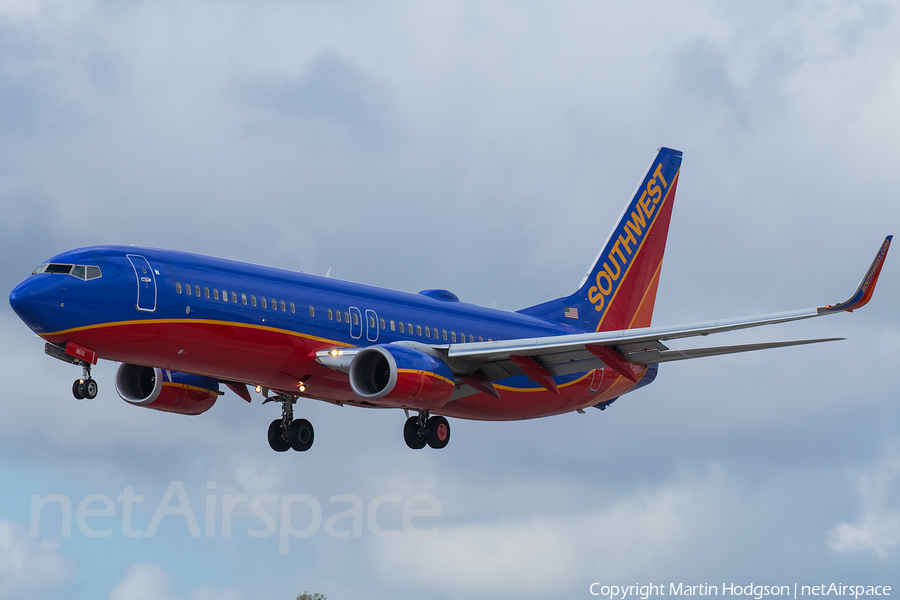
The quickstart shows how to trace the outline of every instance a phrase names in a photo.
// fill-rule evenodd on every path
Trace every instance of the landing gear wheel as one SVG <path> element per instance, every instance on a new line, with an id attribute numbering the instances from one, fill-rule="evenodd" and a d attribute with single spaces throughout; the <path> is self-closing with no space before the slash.
<path id="1" fill-rule="evenodd" d="M 418 429 L 418 417 L 413 416 L 408 418 L 404 426 L 404 440 L 409 448 L 416 450 L 424 448 L 427 442 L 424 435 L 419 438 Z"/>
<path id="2" fill-rule="evenodd" d="M 291 424 L 288 430 L 288 438 L 290 447 L 299 452 L 307 451 L 312 446 L 314 439 L 314 430 L 312 425 L 307 419 L 296 419 Z"/>
<path id="3" fill-rule="evenodd" d="M 282 419 L 275 419 L 270 425 L 268 429 L 268 439 L 270 447 L 277 452 L 285 452 L 292 446 L 282 438 Z"/>
<path id="4" fill-rule="evenodd" d="M 425 440 L 431 448 L 439 449 L 443 448 L 449 443 L 450 435 L 450 427 L 447 419 L 441 416 L 436 416 L 428 419 L 426 425 Z"/>
<path id="5" fill-rule="evenodd" d="M 73 382 L 72 391 L 73 395 L 76 399 L 80 400 L 84 399 L 84 395 L 82 392 L 82 380 L 76 380 Z"/>
<path id="6" fill-rule="evenodd" d="M 98 385 L 94 379 L 91 378 L 84 380 L 80 387 L 80 391 L 83 397 L 90 400 L 96 398 L 98 391 Z"/>
<path id="7" fill-rule="evenodd" d="M 419 436 L 419 417 L 411 417 L 406 420 L 406 423 L 403 427 L 403 438 L 406 442 L 406 445 L 415 450 L 420 450 L 425 447 L 425 435 Z"/>

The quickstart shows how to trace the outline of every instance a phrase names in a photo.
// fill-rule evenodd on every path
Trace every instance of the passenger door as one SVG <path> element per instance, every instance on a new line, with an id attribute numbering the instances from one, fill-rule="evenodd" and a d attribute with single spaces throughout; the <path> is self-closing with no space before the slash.
<path id="1" fill-rule="evenodd" d="M 141 255 L 128 254 L 127 257 L 134 269 L 137 280 L 137 301 L 136 308 L 140 311 L 154 312 L 156 310 L 157 294 L 157 286 L 154 273 L 146 258 Z"/>

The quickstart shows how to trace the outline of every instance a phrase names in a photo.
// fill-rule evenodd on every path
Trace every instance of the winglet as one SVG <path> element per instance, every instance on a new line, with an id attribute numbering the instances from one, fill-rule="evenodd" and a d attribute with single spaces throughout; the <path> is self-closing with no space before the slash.
<path id="1" fill-rule="evenodd" d="M 847 301 L 834 305 L 829 305 L 818 309 L 819 314 L 842 311 L 846 311 L 850 312 L 863 306 L 868 303 L 872 296 L 886 256 L 892 240 L 892 235 L 888 235 L 885 239 L 872 263 L 854 295 Z"/>

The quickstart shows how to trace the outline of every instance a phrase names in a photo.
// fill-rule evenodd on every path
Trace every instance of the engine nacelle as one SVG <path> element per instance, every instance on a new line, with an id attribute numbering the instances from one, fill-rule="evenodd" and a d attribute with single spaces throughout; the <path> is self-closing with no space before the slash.
<path id="1" fill-rule="evenodd" d="M 217 379 L 198 375 L 124 363 L 119 366 L 116 377 L 116 389 L 121 398 L 131 404 L 168 412 L 190 415 L 198 415 L 210 409 L 220 394 Z"/>
<path id="2" fill-rule="evenodd" d="M 400 345 L 391 344 L 369 346 L 358 352 L 350 364 L 349 375 L 351 388 L 360 399 L 383 406 L 424 410 L 439 408 L 449 401 L 455 389 L 455 378 L 449 367 L 441 360 L 420 350 Z"/>

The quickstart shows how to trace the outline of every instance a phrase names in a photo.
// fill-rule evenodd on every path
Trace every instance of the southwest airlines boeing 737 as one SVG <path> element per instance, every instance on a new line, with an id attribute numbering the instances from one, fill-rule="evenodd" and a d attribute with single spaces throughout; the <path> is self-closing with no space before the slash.
<path id="1" fill-rule="evenodd" d="M 670 327 L 650 326 L 683 153 L 663 147 L 656 155 L 602 249 L 576 290 L 572 294 L 512 313 L 463 303 L 448 290 L 434 289 L 412 294 L 178 251 L 129 246 L 93 246 L 61 253 L 39 266 L 10 293 L 10 304 L 26 325 L 45 341 L 45 353 L 83 368 L 71 391 L 78 398 L 95 398 L 99 389 L 90 371 L 100 358 L 119 362 L 115 389 L 127 403 L 187 415 L 201 414 L 214 406 L 223 384 L 249 403 L 249 386 L 282 406 L 282 417 L 271 422 L 267 438 L 274 451 L 309 450 L 315 435 L 308 420 L 292 416 L 298 398 L 311 398 L 339 405 L 403 409 L 407 415 L 403 437 L 410 448 L 444 448 L 450 439 L 449 418 L 485 420 L 529 419 L 607 406 L 625 394 L 652 383 L 662 362 L 829 341 L 833 338 L 670 350 L 670 341 L 848 311 L 864 306 L 871 298 L 892 238 L 887 236 L 855 294 L 847 302 L 796 311 Z"/>

